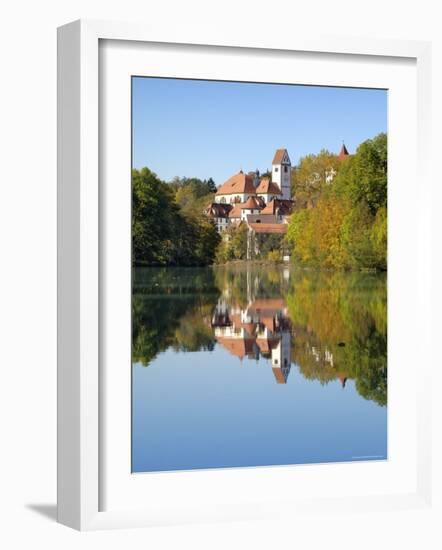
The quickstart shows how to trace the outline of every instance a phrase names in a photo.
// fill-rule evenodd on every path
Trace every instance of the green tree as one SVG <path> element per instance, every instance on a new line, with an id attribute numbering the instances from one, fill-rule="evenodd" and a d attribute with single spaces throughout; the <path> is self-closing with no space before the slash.
<path id="1" fill-rule="evenodd" d="M 355 155 L 340 164 L 332 181 L 327 182 L 325 169 L 327 156 L 324 152 L 321 163 L 313 154 L 300 162 L 300 169 L 294 181 L 300 181 L 301 204 L 291 217 L 289 225 L 287 239 L 293 248 L 293 258 L 298 263 L 319 267 L 346 269 L 373 268 L 386 269 L 387 263 L 387 138 L 385 134 L 381 134 L 359 146 Z M 313 180 L 311 173 L 318 175 Z M 323 168 L 321 173 L 318 163 Z"/>
<path id="2" fill-rule="evenodd" d="M 326 150 L 321 150 L 317 155 L 311 154 L 301 158 L 299 164 L 292 172 L 292 196 L 295 200 L 296 208 L 304 208 L 314 206 L 317 202 L 333 176 L 337 173 L 341 166 L 341 163 L 338 157 Z"/>
<path id="3" fill-rule="evenodd" d="M 336 192 L 350 197 L 353 203 L 365 202 L 374 216 L 380 207 L 387 207 L 387 136 L 384 132 L 374 138 L 363 142 L 358 148 L 355 155 L 345 162 L 333 182 Z"/>
<path id="4" fill-rule="evenodd" d="M 172 191 L 156 175 L 147 168 L 139 170 L 133 170 L 132 175 L 132 232 L 133 254 L 134 263 L 141 265 L 160 265 L 170 263 L 175 226 L 174 219 L 178 215 L 179 209 L 175 203 Z"/>
<path id="5" fill-rule="evenodd" d="M 217 188 L 213 179 L 213 178 L 210 177 L 207 181 L 207 186 L 209 193 L 216 193 L 217 189 Z"/>
<path id="6" fill-rule="evenodd" d="M 376 260 L 371 237 L 372 231 L 373 217 L 368 206 L 365 202 L 360 202 L 348 211 L 343 220 L 341 228 L 341 235 L 342 251 L 343 255 L 342 262 L 343 267 L 356 268 L 362 266 L 367 268 L 376 267 Z"/>
<path id="7" fill-rule="evenodd" d="M 231 242 L 231 246 L 233 251 L 233 255 L 235 259 L 247 259 L 247 241 L 248 231 L 247 227 L 245 223 L 241 223 L 233 232 Z"/>
<path id="8" fill-rule="evenodd" d="M 376 266 L 382 269 L 387 269 L 387 263 L 387 211 L 386 207 L 382 207 L 377 211 L 371 231 L 371 236 L 370 234 Z"/>
<path id="9" fill-rule="evenodd" d="M 214 261 L 216 250 L 220 239 L 214 224 L 203 215 L 201 204 L 197 209 L 186 208 L 184 197 L 189 194 L 188 202 L 192 203 L 192 183 L 185 186 L 164 183 L 152 172 L 147 167 L 140 170 L 134 170 L 132 176 L 133 185 L 132 190 L 132 223 L 133 261 L 134 265 L 182 265 L 186 266 L 197 265 L 207 265 Z M 180 206 L 176 201 L 176 196 L 178 192 L 182 193 L 183 200 Z"/>

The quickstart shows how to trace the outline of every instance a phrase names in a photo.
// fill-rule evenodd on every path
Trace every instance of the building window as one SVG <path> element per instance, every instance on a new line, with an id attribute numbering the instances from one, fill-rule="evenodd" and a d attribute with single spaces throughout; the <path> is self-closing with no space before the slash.
<path id="1" fill-rule="evenodd" d="M 279 168 L 277 167 L 275 167 L 275 172 L 278 172 L 279 170 Z"/>
<path id="2" fill-rule="evenodd" d="M 288 171 L 288 167 L 286 166 L 284 166 L 284 172 L 287 173 Z"/>

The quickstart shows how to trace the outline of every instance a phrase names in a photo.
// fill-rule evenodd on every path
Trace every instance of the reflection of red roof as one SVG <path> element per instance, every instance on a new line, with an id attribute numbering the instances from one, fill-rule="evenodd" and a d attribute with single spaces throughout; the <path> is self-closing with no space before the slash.
<path id="1" fill-rule="evenodd" d="M 241 318 L 240 314 L 236 313 L 234 314 L 230 314 L 230 318 L 232 322 L 235 326 L 237 326 L 241 324 Z"/>
<path id="2" fill-rule="evenodd" d="M 272 368 L 272 370 L 278 384 L 285 384 L 286 382 L 282 369 L 278 368 Z"/>
<path id="3" fill-rule="evenodd" d="M 270 180 L 269 178 L 263 178 L 256 189 L 256 193 L 267 194 L 281 194 L 281 191 L 278 185 Z"/>
<path id="4" fill-rule="evenodd" d="M 286 307 L 286 301 L 282 298 L 264 298 L 255 300 L 249 307 L 249 311 L 250 310 L 283 309 Z"/>
<path id="5" fill-rule="evenodd" d="M 288 228 L 288 224 L 284 223 L 278 223 L 280 224 L 272 223 L 261 223 L 249 223 L 249 226 L 257 233 L 272 233 L 285 234 Z"/>
<path id="6" fill-rule="evenodd" d="M 257 338 L 256 342 L 262 353 L 269 353 L 269 352 L 277 347 L 280 341 L 280 338 Z"/>
<path id="7" fill-rule="evenodd" d="M 274 317 L 272 316 L 260 316 L 260 321 L 267 329 L 272 331 L 273 332 L 275 328 L 274 323 Z"/>
<path id="8" fill-rule="evenodd" d="M 240 172 L 241 173 L 236 174 L 230 178 L 217 190 L 216 195 L 231 194 L 255 193 L 255 189 L 253 181 L 253 177 Z"/>
<path id="9" fill-rule="evenodd" d="M 345 388 L 345 383 L 346 385 L 347 378 L 346 376 L 342 374 L 338 374 L 338 378 L 341 383 L 342 388 Z"/>
<path id="10" fill-rule="evenodd" d="M 256 341 L 259 348 L 262 353 L 269 353 L 271 349 L 267 338 L 257 338 L 257 341 Z"/>
<path id="11" fill-rule="evenodd" d="M 255 338 L 241 339 L 229 338 L 221 337 L 217 338 L 218 343 L 224 347 L 232 354 L 242 359 L 246 356 L 253 354 L 253 350 L 255 342 Z"/>
<path id="12" fill-rule="evenodd" d="M 242 328 L 252 335 L 255 331 L 255 324 L 253 323 L 243 323 L 241 320 L 241 316 L 238 314 L 232 314 L 231 313 L 230 318 L 235 328 Z"/>
<path id="13" fill-rule="evenodd" d="M 240 326 L 250 334 L 252 335 L 255 333 L 255 329 L 256 325 L 253 323 L 241 323 L 241 325 Z"/>

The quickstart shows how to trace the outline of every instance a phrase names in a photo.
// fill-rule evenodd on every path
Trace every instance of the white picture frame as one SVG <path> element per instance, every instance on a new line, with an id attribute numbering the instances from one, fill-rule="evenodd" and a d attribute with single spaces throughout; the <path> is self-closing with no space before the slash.
<path id="1" fill-rule="evenodd" d="M 248 499 L 247 505 L 231 496 L 230 507 L 227 495 L 222 503 L 204 501 L 203 492 L 185 512 L 182 506 L 167 510 L 167 502 L 162 506 L 130 506 L 123 499 L 109 510 L 103 510 L 101 485 L 104 479 L 102 418 L 104 397 L 100 383 L 103 371 L 101 342 L 103 325 L 102 304 L 106 294 L 102 284 L 105 266 L 102 255 L 103 232 L 107 227 L 100 222 L 103 192 L 100 186 L 100 117 L 103 107 L 100 102 L 100 41 L 124 41 L 129 46 L 142 43 L 173 45 L 177 63 L 180 51 L 195 45 L 209 48 L 229 48 L 229 55 L 243 55 L 250 51 L 271 51 L 273 55 L 283 55 L 289 52 L 302 52 L 317 55 L 352 56 L 362 64 L 365 56 L 393 60 L 410 59 L 416 64 L 417 96 L 416 165 L 420 176 L 418 198 L 418 236 L 411 252 L 418 266 L 415 273 L 414 314 L 419 343 L 415 356 L 428 345 L 430 330 L 431 277 L 430 218 L 426 205 L 431 204 L 431 183 L 429 173 L 429 158 L 431 105 L 429 96 L 430 60 L 430 43 L 332 37 L 258 38 L 251 44 L 238 37 L 210 40 L 203 35 L 189 39 L 185 32 L 168 36 L 162 32 L 132 24 L 94 21 L 78 21 L 59 28 L 58 38 L 58 522 L 80 530 L 261 517 L 271 513 L 276 515 L 326 510 L 332 503 L 334 511 L 391 509 L 429 506 L 432 497 L 430 407 L 431 362 L 420 365 L 420 376 L 415 385 L 416 401 L 416 490 L 390 490 L 353 494 L 350 483 L 346 495 L 316 492 L 311 498 L 293 499 L 282 490 L 291 468 L 280 468 L 271 482 L 276 489 L 270 496 L 270 486 L 263 485 L 262 494 Z M 196 486 L 195 475 L 210 484 L 220 475 L 215 471 L 204 471 L 178 481 L 186 491 Z M 162 474 L 162 481 L 156 482 L 172 492 L 180 474 Z M 232 469 L 228 475 L 238 483 L 247 476 L 254 483 L 250 470 Z M 312 466 L 308 475 L 316 475 Z M 327 476 L 327 470 L 322 470 L 320 476 Z M 418 316 L 425 320 L 418 324 Z"/>

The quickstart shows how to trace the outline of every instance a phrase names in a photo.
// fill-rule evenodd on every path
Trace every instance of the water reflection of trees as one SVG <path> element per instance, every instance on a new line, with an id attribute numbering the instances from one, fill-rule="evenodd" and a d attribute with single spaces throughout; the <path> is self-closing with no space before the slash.
<path id="1" fill-rule="evenodd" d="M 147 366 L 157 354 L 171 347 L 178 351 L 212 350 L 215 342 L 210 324 L 211 315 L 219 293 L 214 281 L 213 273 L 210 269 L 178 268 L 173 269 L 163 268 L 141 268 L 134 270 L 133 281 L 132 312 L 132 360 Z"/>
<path id="2" fill-rule="evenodd" d="M 307 379 L 317 380 L 324 384 L 338 379 L 344 387 L 348 379 L 354 380 L 357 391 L 365 398 L 384 406 L 387 402 L 387 319 L 386 276 L 377 274 L 301 272 L 279 266 L 238 266 L 201 269 L 151 268 L 134 271 L 133 316 L 133 361 L 148 365 L 157 354 L 170 348 L 180 351 L 212 350 L 222 331 L 244 338 L 243 347 L 249 357 L 272 359 L 272 345 L 276 348 L 283 332 L 288 333 L 291 341 L 290 359 Z M 285 305 L 275 309 L 273 320 L 264 316 L 271 310 L 269 304 L 277 298 Z M 257 312 L 253 305 L 258 300 L 269 311 L 264 315 L 262 310 Z M 268 325 L 267 344 L 263 340 L 266 323 Z"/>
<path id="3" fill-rule="evenodd" d="M 292 356 L 306 378 L 320 380 L 323 384 L 337 378 L 343 381 L 354 378 L 357 390 L 364 397 L 384 406 L 387 402 L 387 308 L 386 275 L 349 273 L 311 273 L 295 275 L 288 297 L 289 312 L 294 325 L 295 338 Z"/>

